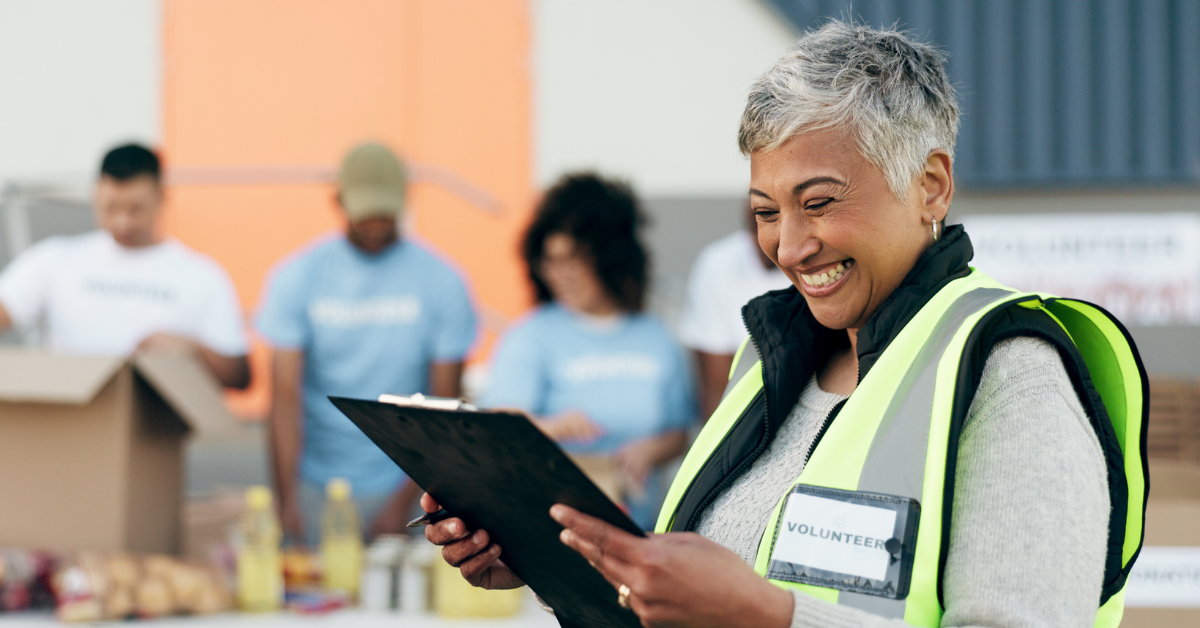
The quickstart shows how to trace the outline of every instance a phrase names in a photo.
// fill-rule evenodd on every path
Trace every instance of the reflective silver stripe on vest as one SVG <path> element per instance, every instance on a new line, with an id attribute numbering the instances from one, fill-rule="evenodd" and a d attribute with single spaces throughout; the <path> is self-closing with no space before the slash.
<path id="1" fill-rule="evenodd" d="M 721 397 L 721 402 L 725 399 L 736 385 L 751 369 L 760 359 L 754 341 L 746 342 L 746 346 L 742 351 L 741 355 L 725 388 Z"/>
<path id="2" fill-rule="evenodd" d="M 938 365 L 949 344 L 966 319 L 998 300 L 1013 293 L 1007 290 L 992 288 L 978 288 L 959 297 L 943 314 L 909 366 L 881 419 L 862 469 L 857 490 L 902 496 L 921 500 Z M 889 618 L 904 618 L 905 602 L 858 593 L 841 591 L 837 603 Z"/>

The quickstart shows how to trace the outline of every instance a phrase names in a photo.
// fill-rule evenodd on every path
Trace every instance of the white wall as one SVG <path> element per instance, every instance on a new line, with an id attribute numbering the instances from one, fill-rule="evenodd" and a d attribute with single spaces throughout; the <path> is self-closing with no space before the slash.
<path id="1" fill-rule="evenodd" d="M 749 176 L 748 164 L 736 148 L 736 132 L 747 89 L 752 81 L 780 57 L 795 37 L 788 24 L 758 0 L 534 0 L 535 128 L 535 174 L 538 185 L 548 184 L 566 170 L 590 168 L 629 179 L 644 196 L 744 195 Z"/>
<path id="2" fill-rule="evenodd" d="M 161 48 L 160 7 L 158 0 L 4 0 L 0 8 L 0 182 L 16 179 L 91 180 L 105 150 L 118 142 L 134 140 L 157 144 L 160 137 Z"/>

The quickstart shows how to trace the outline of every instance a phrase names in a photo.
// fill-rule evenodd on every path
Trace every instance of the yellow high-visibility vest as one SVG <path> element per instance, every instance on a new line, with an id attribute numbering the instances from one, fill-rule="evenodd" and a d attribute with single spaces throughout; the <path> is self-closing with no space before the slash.
<path id="1" fill-rule="evenodd" d="M 906 595 L 886 594 L 830 581 L 827 586 L 783 580 L 775 576 L 770 564 L 781 524 L 781 513 L 792 490 L 780 496 L 759 546 L 754 569 L 780 587 L 800 590 L 820 599 L 902 619 L 913 626 L 939 626 L 943 611 L 939 596 L 940 562 L 946 541 L 944 511 L 947 467 L 955 462 L 949 455 L 952 417 L 961 363 L 982 321 L 1005 308 L 1020 307 L 1042 310 L 1062 327 L 1081 356 L 1120 449 L 1109 461 L 1110 469 L 1123 467 L 1128 501 L 1112 505 L 1125 521 L 1110 522 L 1110 531 L 1123 529 L 1123 538 L 1116 545 L 1110 537 L 1110 561 L 1120 568 L 1106 570 L 1105 597 L 1099 601 L 1095 626 L 1117 627 L 1123 614 L 1124 581 L 1141 546 L 1147 478 L 1144 457 L 1146 378 L 1135 348 L 1123 327 L 1105 311 L 1089 303 L 1008 289 L 975 269 L 966 276 L 948 283 L 925 304 L 890 343 L 824 432 L 794 485 L 900 497 L 919 503 L 915 536 L 910 548 L 911 566 Z M 676 511 L 699 473 L 764 388 L 762 364 L 744 345 L 736 357 L 727 394 L 698 437 L 670 488 L 656 528 L 659 533 L 674 530 Z M 923 456 L 905 444 L 927 442 Z"/>

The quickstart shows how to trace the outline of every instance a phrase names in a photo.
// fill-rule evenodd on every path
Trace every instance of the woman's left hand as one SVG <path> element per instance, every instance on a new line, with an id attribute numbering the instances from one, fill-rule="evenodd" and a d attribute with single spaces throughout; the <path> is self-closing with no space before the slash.
<path id="1" fill-rule="evenodd" d="M 640 498 L 645 488 L 646 481 L 651 471 L 658 465 L 682 453 L 687 445 L 686 433 L 682 430 L 670 430 L 660 434 L 632 441 L 623 446 L 616 454 L 617 465 L 633 495 Z"/>
<path id="2" fill-rule="evenodd" d="M 551 508 L 551 516 L 565 528 L 559 538 L 582 555 L 614 586 L 614 596 L 622 584 L 629 588 L 628 602 L 645 627 L 689 626 L 702 627 L 752 626 L 783 628 L 791 624 L 793 605 L 792 595 L 758 575 L 739 557 L 729 550 L 693 533 L 657 534 L 640 538 L 562 504 Z"/>
<path id="3" fill-rule="evenodd" d="M 618 469 L 621 473 L 629 490 L 639 498 L 644 492 L 647 478 L 657 463 L 657 446 L 653 439 L 639 439 L 627 444 L 617 451 L 615 457 Z"/>

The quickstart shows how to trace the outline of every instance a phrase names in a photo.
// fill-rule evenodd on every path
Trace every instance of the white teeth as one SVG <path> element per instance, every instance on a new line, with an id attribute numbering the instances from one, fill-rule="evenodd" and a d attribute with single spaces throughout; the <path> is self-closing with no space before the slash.
<path id="1" fill-rule="evenodd" d="M 820 274 L 812 275 L 807 275 L 801 274 L 801 278 L 807 285 L 815 287 L 823 287 L 838 281 L 848 268 L 847 263 L 839 263 L 836 267 Z"/>

